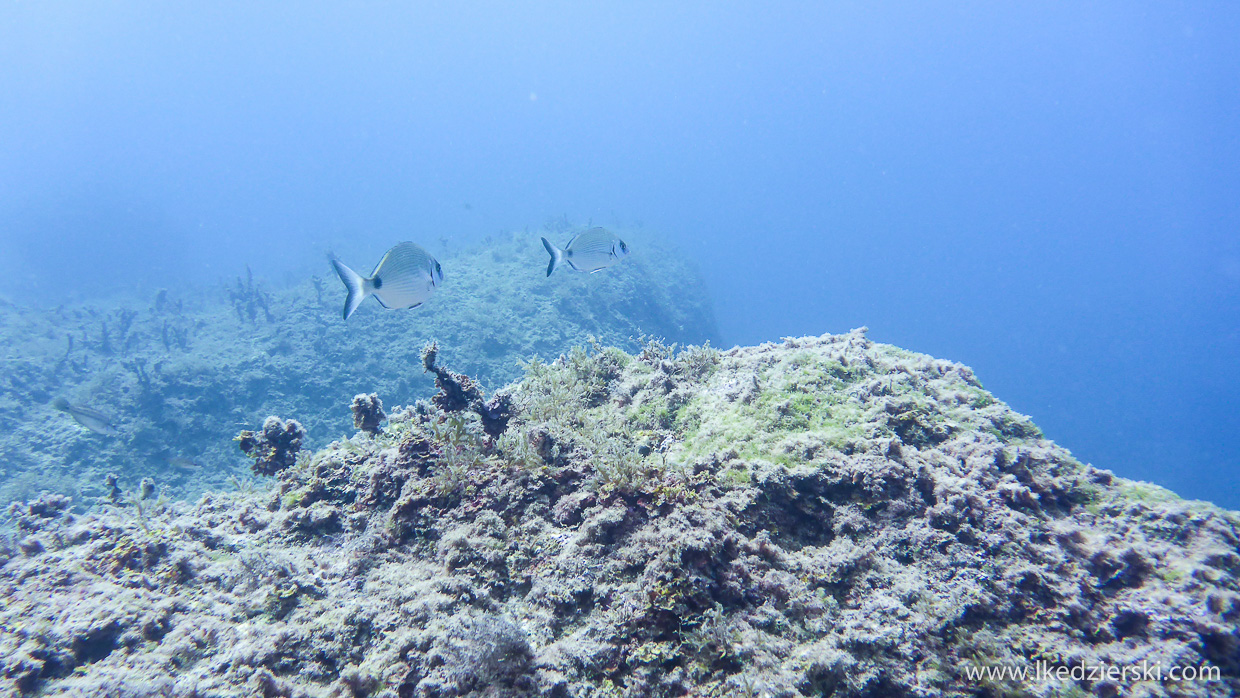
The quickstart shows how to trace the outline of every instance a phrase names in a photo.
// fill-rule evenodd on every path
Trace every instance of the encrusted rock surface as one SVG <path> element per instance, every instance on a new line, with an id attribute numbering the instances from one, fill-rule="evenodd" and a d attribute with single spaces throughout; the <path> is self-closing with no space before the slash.
<path id="1" fill-rule="evenodd" d="M 1232 695 L 1240 691 L 1240 516 L 1081 464 L 984 390 L 966 367 L 873 343 L 857 332 L 723 351 L 649 344 L 636 356 L 600 347 L 528 366 L 524 380 L 501 391 L 512 413 L 504 431 L 489 436 L 474 411 L 445 412 L 432 402 L 392 410 L 383 432 L 360 434 L 299 458 L 261 489 L 205 495 L 198 503 L 107 504 L 75 516 L 64 497 L 49 496 L 12 508 L 19 533 L 0 555 L 0 694 L 121 696 L 681 696 Z M 975 676 L 980 669 L 1036 667 L 1159 666 L 1164 680 Z M 1215 680 L 1170 681 L 1171 667 L 1218 670 Z"/>

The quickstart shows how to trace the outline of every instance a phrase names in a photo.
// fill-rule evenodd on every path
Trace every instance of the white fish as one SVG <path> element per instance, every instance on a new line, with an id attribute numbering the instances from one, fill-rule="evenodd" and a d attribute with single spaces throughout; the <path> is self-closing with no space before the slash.
<path id="1" fill-rule="evenodd" d="M 367 296 L 372 295 L 386 308 L 411 308 L 419 306 L 431 296 L 443 277 L 440 264 L 421 247 L 411 242 L 402 242 L 387 251 L 370 276 L 365 278 L 332 256 L 330 260 L 348 291 L 342 316 L 347 320 Z"/>
<path id="2" fill-rule="evenodd" d="M 543 245 L 551 256 L 546 272 L 549 277 L 562 261 L 568 263 L 574 270 L 592 273 L 611 266 L 627 256 L 629 251 L 626 243 L 615 234 L 601 227 L 595 227 L 573 237 L 563 249 L 556 247 L 545 238 L 541 238 Z"/>
<path id="3" fill-rule="evenodd" d="M 95 433 L 107 436 L 118 436 L 119 432 L 111 423 L 109 418 L 96 410 L 86 407 L 72 404 L 62 397 L 54 400 L 51 406 L 67 413 L 82 426 Z"/>

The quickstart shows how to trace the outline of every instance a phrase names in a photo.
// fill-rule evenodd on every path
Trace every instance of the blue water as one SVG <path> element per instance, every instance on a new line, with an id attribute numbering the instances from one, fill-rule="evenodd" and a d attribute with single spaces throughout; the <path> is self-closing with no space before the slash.
<path id="1" fill-rule="evenodd" d="M 1087 462 L 1240 509 L 1240 192 L 1240 6 L 1233 3 L 803 3 L 563 3 L 430 5 L 170 4 L 4 3 L 0 13 L 0 288 L 10 298 L 54 302 L 108 291 L 231 279 L 247 264 L 269 279 L 324 274 L 325 249 L 380 251 L 401 238 L 460 245 L 500 231 L 540 227 L 552 217 L 660 232 L 674 239 L 696 259 L 713 294 L 726 343 L 743 344 L 869 325 L 872 338 L 973 365 L 986 386 Z"/>

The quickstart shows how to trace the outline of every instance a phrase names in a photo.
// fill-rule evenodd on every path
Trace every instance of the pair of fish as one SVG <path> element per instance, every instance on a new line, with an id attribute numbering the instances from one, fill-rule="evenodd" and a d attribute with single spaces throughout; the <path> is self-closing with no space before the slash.
<path id="1" fill-rule="evenodd" d="M 361 275 L 332 255 L 330 261 L 347 290 L 343 316 L 346 321 L 369 295 L 373 295 L 380 304 L 387 308 L 397 309 L 417 307 L 429 299 L 444 278 L 438 261 L 421 247 L 411 242 L 401 242 L 386 252 L 368 278 Z M 551 257 L 546 272 L 548 277 L 564 262 L 577 271 L 593 273 L 613 265 L 625 257 L 629 251 L 627 244 L 614 233 L 601 227 L 595 227 L 575 236 L 561 249 L 544 238 L 540 240 Z"/>

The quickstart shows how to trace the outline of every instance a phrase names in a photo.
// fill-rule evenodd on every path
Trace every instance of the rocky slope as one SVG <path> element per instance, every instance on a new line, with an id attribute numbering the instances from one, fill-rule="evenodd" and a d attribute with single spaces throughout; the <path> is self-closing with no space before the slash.
<path id="1" fill-rule="evenodd" d="M 114 492 L 114 501 L 86 514 L 72 514 L 64 497 L 46 496 L 11 510 L 20 532 L 0 559 L 0 675 L 12 695 L 181 696 L 680 696 L 1233 695 L 1240 690 L 1240 516 L 1081 464 L 984 390 L 967 367 L 871 342 L 858 332 L 722 351 L 648 343 L 634 355 L 599 346 L 529 366 L 522 380 L 489 397 L 427 356 L 442 389 L 435 399 L 385 414 L 368 395 L 353 403 L 358 433 L 315 452 L 296 451 L 300 425 L 274 418 L 241 439 L 264 478 L 257 490 L 208 493 L 195 504 L 158 501 L 151 488 Z M 1164 674 L 1059 680 L 1050 672 L 1022 679 L 976 671 L 1009 668 L 1134 667 L 1143 662 Z M 1172 680 L 1171 668 L 1217 671 L 1210 680 Z"/>

